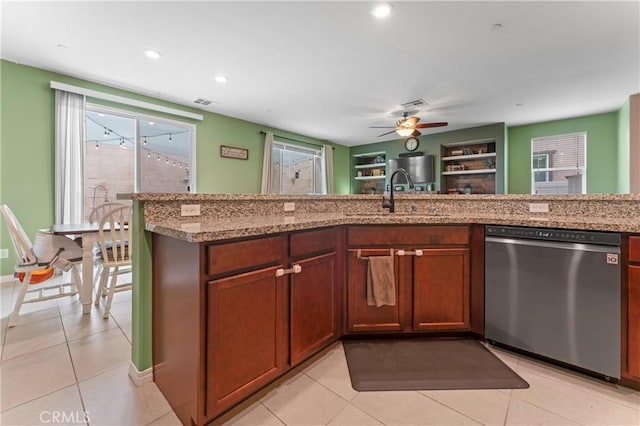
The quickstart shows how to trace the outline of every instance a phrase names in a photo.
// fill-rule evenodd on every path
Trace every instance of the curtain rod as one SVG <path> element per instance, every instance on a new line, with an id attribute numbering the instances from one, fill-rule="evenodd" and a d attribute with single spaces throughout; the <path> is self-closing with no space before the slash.
<path id="1" fill-rule="evenodd" d="M 274 137 L 277 137 L 281 139 L 285 139 L 314 146 L 322 147 L 324 146 L 319 144 L 303 141 L 299 140 L 280 135 L 278 135 L 274 134 Z M 261 131 L 258 133 L 265 135 L 266 133 L 265 131 Z M 331 146 L 333 147 L 331 148 L 335 150 L 335 147 Z"/>

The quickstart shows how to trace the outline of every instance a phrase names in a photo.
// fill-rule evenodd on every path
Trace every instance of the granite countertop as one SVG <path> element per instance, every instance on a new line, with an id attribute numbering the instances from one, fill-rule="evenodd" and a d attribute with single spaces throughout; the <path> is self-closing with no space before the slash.
<path id="1" fill-rule="evenodd" d="M 167 219 L 145 223 L 145 230 L 191 242 L 203 242 L 261 235 L 339 225 L 396 224 L 478 224 L 508 225 L 587 230 L 640 233 L 640 219 L 617 219 L 597 217 L 555 216 L 542 214 L 516 215 L 494 214 L 442 214 L 432 215 L 420 213 L 361 213 L 348 214 L 338 213 L 316 213 L 312 214 L 296 214 L 289 216 L 280 215 L 266 216 L 246 216 L 222 219 Z"/>

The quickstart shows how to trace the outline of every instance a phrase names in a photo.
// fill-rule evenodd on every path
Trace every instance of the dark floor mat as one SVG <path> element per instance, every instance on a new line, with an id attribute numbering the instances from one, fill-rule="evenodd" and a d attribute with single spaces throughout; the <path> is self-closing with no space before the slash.
<path id="1" fill-rule="evenodd" d="M 481 344 L 477 341 L 470 339 L 439 339 L 405 338 L 403 339 L 386 339 L 347 341 L 343 342 L 353 389 L 360 391 L 469 389 L 525 389 L 530 385 Z"/>

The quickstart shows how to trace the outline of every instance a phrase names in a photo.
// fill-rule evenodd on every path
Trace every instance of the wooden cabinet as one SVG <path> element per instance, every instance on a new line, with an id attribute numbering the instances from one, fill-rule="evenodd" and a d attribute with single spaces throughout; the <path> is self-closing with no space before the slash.
<path id="1" fill-rule="evenodd" d="M 348 233 L 349 254 L 348 273 L 348 310 L 347 314 L 348 330 L 352 332 L 393 331 L 470 331 L 470 235 L 468 225 L 429 226 L 389 226 L 385 227 L 365 226 L 350 227 Z M 368 306 L 366 296 L 368 263 L 362 257 L 388 255 L 392 249 L 394 254 L 394 273 L 396 285 L 396 306 Z M 384 246 L 384 248 L 367 249 L 366 246 Z M 403 250 L 407 255 L 399 255 L 399 250 Z"/>
<path id="2" fill-rule="evenodd" d="M 626 339 L 623 339 L 623 349 L 624 353 L 623 360 L 626 358 L 626 363 L 623 362 L 623 378 L 630 380 L 629 384 L 640 390 L 640 236 L 629 236 L 628 253 L 629 264 L 627 269 L 626 296 L 626 324 L 623 324 L 623 331 L 626 327 Z M 624 351 L 624 343 L 626 340 L 626 351 Z"/>
<path id="3" fill-rule="evenodd" d="M 281 264 L 271 267 L 225 278 L 209 281 L 207 291 L 208 295 L 206 357 L 207 372 L 206 377 L 206 412 L 208 416 L 223 411 L 277 377 L 286 369 L 288 347 L 287 342 L 287 277 L 275 275 Z"/>
<path id="4" fill-rule="evenodd" d="M 336 253 L 331 253 L 296 262 L 303 269 L 300 273 L 291 275 L 290 292 L 290 328 L 291 344 L 290 353 L 292 366 L 296 365 L 338 337 L 338 320 L 336 299 L 339 295 L 336 277 Z"/>
<path id="5" fill-rule="evenodd" d="M 413 330 L 431 331 L 436 330 L 468 330 L 470 325 L 470 275 L 469 248 L 457 248 L 455 249 L 431 249 L 423 250 L 423 256 L 413 256 Z"/>
<path id="6" fill-rule="evenodd" d="M 301 272 L 290 274 L 290 362 L 293 367 L 339 337 L 341 328 L 339 310 L 342 306 L 342 281 L 338 269 L 338 257 L 336 252 L 340 235 L 336 228 L 325 228 L 323 229 L 290 233 L 290 254 L 292 266 L 297 264 Z"/>
<path id="7" fill-rule="evenodd" d="M 286 233 L 242 240 L 196 244 L 153 233 L 153 354 L 154 380 L 169 402 L 183 424 L 204 425 L 342 335 L 342 259 L 337 248 L 344 248 L 342 228 L 322 228 L 316 230 Z"/>
<path id="8" fill-rule="evenodd" d="M 360 250 L 360 257 L 357 249 L 349 249 L 348 254 L 347 312 L 348 330 L 352 332 L 367 331 L 401 331 L 405 329 L 405 310 L 406 286 L 398 278 L 398 258 L 394 260 L 395 271 L 394 271 L 396 286 L 396 306 L 368 306 L 367 299 L 367 273 L 368 261 L 362 257 L 390 255 L 390 249 L 372 249 Z"/>

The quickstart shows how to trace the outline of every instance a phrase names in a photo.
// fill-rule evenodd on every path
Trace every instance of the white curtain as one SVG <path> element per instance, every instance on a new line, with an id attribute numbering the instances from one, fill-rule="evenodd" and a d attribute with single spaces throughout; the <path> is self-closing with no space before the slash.
<path id="1" fill-rule="evenodd" d="M 326 194 L 334 194 L 334 182 L 333 151 L 333 147 L 326 144 L 322 146 L 323 163 L 325 179 L 323 185 L 323 192 Z"/>
<path id="2" fill-rule="evenodd" d="M 273 173 L 272 166 L 273 138 L 273 132 L 266 132 L 265 136 L 264 149 L 263 166 L 262 173 L 261 194 L 268 194 L 273 191 L 272 184 L 272 177 Z"/>
<path id="3" fill-rule="evenodd" d="M 85 96 L 60 90 L 56 90 L 55 97 L 56 130 L 55 141 L 55 224 L 71 224 L 83 222 L 83 205 L 84 201 L 83 186 L 83 170 L 85 127 L 84 121 L 85 115 Z"/>

